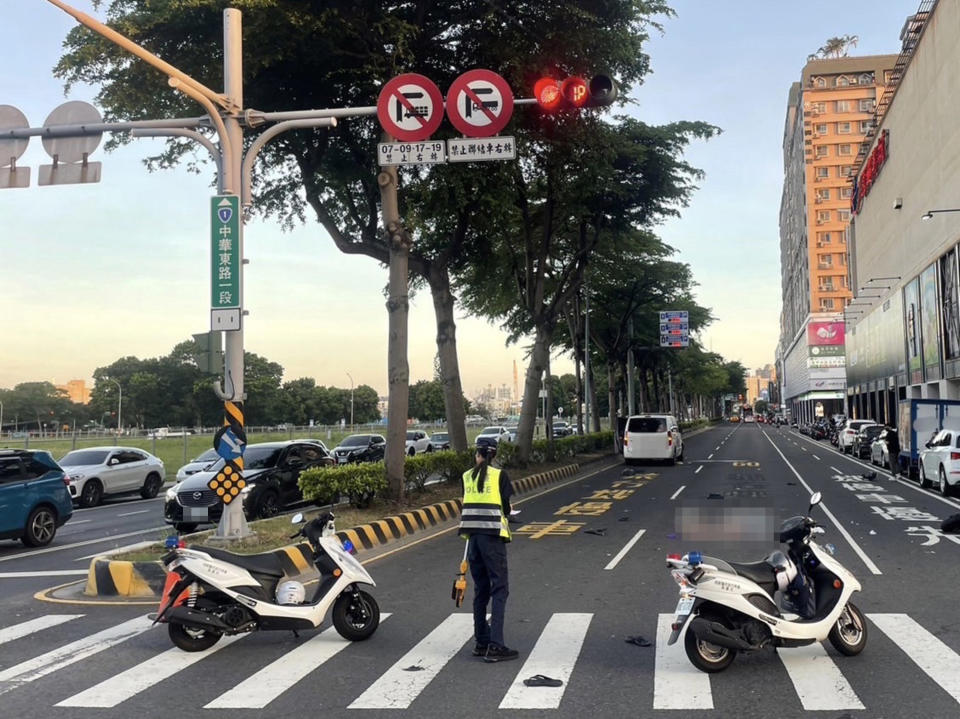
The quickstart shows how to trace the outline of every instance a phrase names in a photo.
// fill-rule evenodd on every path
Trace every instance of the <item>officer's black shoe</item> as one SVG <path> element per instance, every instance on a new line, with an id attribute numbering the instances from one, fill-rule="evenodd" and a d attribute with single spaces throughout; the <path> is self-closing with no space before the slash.
<path id="1" fill-rule="evenodd" d="M 476 643 L 473 649 L 472 654 L 474 656 L 484 656 L 486 653 L 488 648 L 488 644 Z"/>
<path id="2" fill-rule="evenodd" d="M 507 647 L 491 644 L 487 646 L 487 650 L 483 657 L 484 661 L 490 663 L 512 660 L 518 658 L 519 654 L 517 650 L 507 648 Z"/>

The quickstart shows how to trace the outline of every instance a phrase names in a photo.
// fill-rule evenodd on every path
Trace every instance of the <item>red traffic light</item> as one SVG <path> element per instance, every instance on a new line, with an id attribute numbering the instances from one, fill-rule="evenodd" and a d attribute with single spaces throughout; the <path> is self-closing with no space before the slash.
<path id="1" fill-rule="evenodd" d="M 617 88 L 611 77 L 604 75 L 596 75 L 588 81 L 582 77 L 574 76 L 560 81 L 550 77 L 543 77 L 534 84 L 534 97 L 542 110 L 552 112 L 562 108 L 600 107 L 611 104 L 617 98 Z"/>

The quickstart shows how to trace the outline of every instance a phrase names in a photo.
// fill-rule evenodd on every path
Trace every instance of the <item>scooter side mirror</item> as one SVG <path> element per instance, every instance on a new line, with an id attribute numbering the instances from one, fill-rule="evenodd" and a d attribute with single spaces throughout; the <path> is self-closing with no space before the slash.
<path id="1" fill-rule="evenodd" d="M 291 522 L 293 524 L 299 524 L 303 522 L 304 518 L 303 513 L 297 513 L 292 517 Z"/>
<path id="2" fill-rule="evenodd" d="M 807 514 L 809 515 L 812 510 L 814 506 L 818 505 L 822 500 L 822 496 L 821 492 L 817 491 L 811 496 L 810 501 L 810 505 Z"/>

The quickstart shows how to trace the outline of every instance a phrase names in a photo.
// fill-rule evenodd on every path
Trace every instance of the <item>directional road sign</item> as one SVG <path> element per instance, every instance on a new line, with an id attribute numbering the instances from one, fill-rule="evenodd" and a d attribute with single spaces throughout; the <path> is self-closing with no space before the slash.
<path id="1" fill-rule="evenodd" d="M 243 455 L 245 442 L 238 437 L 227 424 L 216 433 L 214 440 L 216 452 L 224 459 L 229 460 L 234 459 Z"/>
<path id="2" fill-rule="evenodd" d="M 223 195 L 211 197 L 211 330 L 218 331 L 240 330 L 241 319 L 241 287 L 240 283 L 241 253 L 240 245 L 241 237 L 241 227 L 239 209 L 239 197 L 235 195 Z"/>
<path id="3" fill-rule="evenodd" d="M 689 311 L 659 311 L 660 323 L 671 322 L 689 322 Z"/>
<path id="4" fill-rule="evenodd" d="M 386 83 L 380 93 L 377 104 L 377 115 L 384 132 L 397 139 L 406 142 L 419 142 L 427 139 L 437 130 L 443 119 L 443 100 L 440 90 L 430 79 L 415 73 L 408 73 L 393 78 Z"/>
<path id="5" fill-rule="evenodd" d="M 665 347 L 689 347 L 689 311 L 659 311 L 660 327 L 660 346 Z"/>
<path id="6" fill-rule="evenodd" d="M 505 79 L 492 71 L 476 68 L 461 75 L 450 86 L 446 100 L 446 113 L 452 125 L 466 136 L 476 138 L 496 136 L 509 122 L 513 109 L 513 94 Z"/>

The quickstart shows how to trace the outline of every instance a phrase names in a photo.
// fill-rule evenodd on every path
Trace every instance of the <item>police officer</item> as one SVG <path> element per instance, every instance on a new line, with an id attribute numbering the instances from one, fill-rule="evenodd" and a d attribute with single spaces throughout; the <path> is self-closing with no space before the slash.
<path id="1" fill-rule="evenodd" d="M 518 657 L 518 652 L 505 646 L 503 634 L 505 607 L 509 591 L 506 544 L 511 539 L 509 524 L 511 487 L 506 472 L 491 466 L 491 462 L 496 453 L 496 447 L 488 445 L 477 445 L 474 467 L 463 474 L 462 480 L 464 493 L 460 529 L 460 535 L 468 540 L 468 561 L 475 588 L 473 608 L 476 643 L 472 653 L 488 662 L 512 660 Z M 490 623 L 486 620 L 487 606 L 492 601 Z"/>

